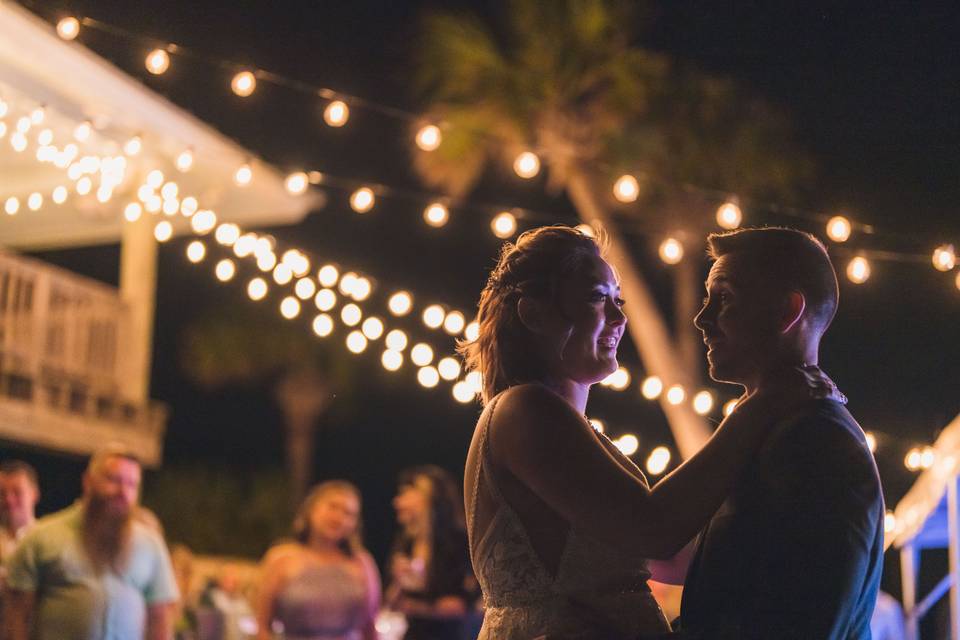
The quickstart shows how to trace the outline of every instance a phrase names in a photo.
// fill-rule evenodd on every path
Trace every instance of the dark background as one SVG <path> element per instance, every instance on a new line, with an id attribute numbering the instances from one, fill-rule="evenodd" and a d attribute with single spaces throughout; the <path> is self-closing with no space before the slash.
<path id="1" fill-rule="evenodd" d="M 960 244 L 960 47 L 960 4 L 927 2 L 726 2 L 682 0 L 656 3 L 638 31 L 639 43 L 711 72 L 733 78 L 788 111 L 816 163 L 816 179 L 803 187 L 802 201 L 783 203 L 818 212 L 842 211 L 881 230 L 875 238 L 853 238 L 867 246 L 926 254 L 943 241 Z M 503 2 L 226 2 L 144 2 L 80 0 L 59 7 L 223 58 L 385 103 L 417 110 L 411 83 L 419 15 L 436 7 L 472 9 L 490 17 L 505 9 Z M 891 509 L 913 481 L 902 462 L 909 446 L 929 443 L 960 410 L 960 341 L 957 337 L 960 293 L 953 283 L 956 273 L 940 274 L 928 263 L 874 262 L 872 280 L 859 287 L 841 279 L 841 311 L 823 346 L 822 364 L 850 398 L 850 409 L 881 441 L 877 456 Z M 158 78 L 145 73 L 142 60 L 149 47 L 86 29 L 80 41 L 282 169 L 317 169 L 341 176 L 420 188 L 409 167 L 409 125 L 357 107 L 345 128 L 325 127 L 320 102 L 264 83 L 245 101 L 229 93 L 229 71 L 173 57 L 170 71 Z M 223 286 L 183 258 L 184 239 L 160 246 L 152 396 L 171 406 L 164 468 L 199 467 L 246 477 L 282 465 L 281 428 L 276 408 L 265 385 L 205 392 L 186 382 L 176 358 L 181 331 L 194 318 L 217 305 L 227 309 L 246 300 L 240 285 Z M 372 349 L 358 360 L 364 383 L 330 409 L 319 428 L 315 477 L 348 477 L 364 490 L 368 543 L 381 560 L 393 533 L 391 499 L 397 471 L 412 464 L 436 462 L 459 475 L 478 409 L 454 403 L 444 385 L 433 391 L 420 390 L 409 370 L 398 375 L 382 371 Z M 349 210 L 344 192 L 330 191 L 327 206 L 294 227 L 269 230 L 281 240 L 380 277 L 380 287 L 406 286 L 423 299 L 435 297 L 470 311 L 498 248 L 485 215 L 453 210 L 451 223 L 437 231 L 421 223 L 422 202 L 381 199 L 372 213 L 359 217 Z M 607 421 L 613 434 L 633 430 L 641 439 L 639 462 L 655 444 L 670 443 L 669 431 L 657 407 L 639 397 L 598 388 L 591 400 L 590 413 Z M 556 212 L 558 222 L 575 221 L 568 202 L 544 195 L 542 180 L 523 184 L 488 175 L 475 198 Z M 42 465 L 46 490 L 42 511 L 61 507 L 75 496 L 81 461 L 17 451 Z M 117 246 L 45 253 L 43 258 L 109 282 L 117 282 Z M 665 269 L 637 238 L 637 252 L 665 305 L 670 303 L 670 282 Z M 747 224 L 790 222 L 822 235 L 821 226 L 746 210 Z M 633 347 L 625 341 L 620 354 L 637 379 L 642 376 Z M 889 562 L 884 588 L 899 594 L 896 562 Z M 52 19 L 57 5 L 30 8 Z"/>

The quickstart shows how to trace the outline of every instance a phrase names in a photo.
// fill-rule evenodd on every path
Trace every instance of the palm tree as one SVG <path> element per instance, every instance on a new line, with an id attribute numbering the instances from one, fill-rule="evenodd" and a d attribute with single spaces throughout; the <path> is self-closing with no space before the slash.
<path id="1" fill-rule="evenodd" d="M 278 325 L 276 320 L 244 305 L 207 314 L 186 328 L 182 336 L 180 354 L 181 367 L 200 386 L 211 388 L 228 385 L 269 381 L 283 417 L 287 466 L 292 501 L 295 506 L 303 498 L 310 482 L 316 430 L 319 418 L 328 407 L 335 393 L 341 399 L 351 391 L 354 372 L 346 358 L 324 348 L 322 343 L 298 326 L 293 326 L 288 322 Z"/>
<path id="2" fill-rule="evenodd" d="M 509 168 L 520 151 L 533 150 L 546 162 L 548 190 L 565 193 L 583 221 L 603 230 L 609 241 L 609 256 L 620 274 L 631 335 L 646 370 L 670 384 L 693 388 L 701 379 L 702 345 L 690 322 L 701 295 L 702 242 L 719 201 L 683 185 L 689 182 L 713 185 L 744 195 L 781 195 L 789 189 L 801 166 L 786 150 L 785 122 L 771 108 L 748 98 L 733 83 L 680 68 L 664 56 L 634 46 L 629 27 L 637 22 L 636 4 L 603 0 L 512 0 L 502 20 L 494 24 L 466 14 L 435 13 L 425 17 L 418 63 L 418 87 L 426 103 L 424 120 L 443 124 L 443 143 L 433 152 L 415 150 L 414 165 L 424 182 L 460 197 L 474 186 L 489 164 Z M 673 336 L 632 253 L 624 232 L 637 230 L 655 238 L 673 231 L 686 242 L 688 258 L 675 268 L 677 325 Z M 660 399 L 681 454 L 687 457 L 700 448 L 711 430 L 688 404 L 672 405 Z M 615 177 L 626 172 L 642 176 L 638 202 L 627 207 L 615 201 L 611 190 Z"/>

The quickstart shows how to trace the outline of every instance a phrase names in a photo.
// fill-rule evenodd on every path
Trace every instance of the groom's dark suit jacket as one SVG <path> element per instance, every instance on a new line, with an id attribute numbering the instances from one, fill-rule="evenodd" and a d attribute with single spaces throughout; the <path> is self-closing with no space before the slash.
<path id="1" fill-rule="evenodd" d="M 884 504 L 876 465 L 859 426 L 843 405 L 824 399 L 777 427 L 745 471 L 731 494 L 702 533 L 684 587 L 681 615 L 682 637 L 709 640 L 736 638 L 846 640 L 870 638 L 869 626 L 882 572 Z"/>

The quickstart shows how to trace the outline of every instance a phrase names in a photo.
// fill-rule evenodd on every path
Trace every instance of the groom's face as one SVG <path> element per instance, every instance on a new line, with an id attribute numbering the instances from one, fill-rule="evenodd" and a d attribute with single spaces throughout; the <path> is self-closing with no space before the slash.
<path id="1" fill-rule="evenodd" d="M 693 322 L 701 331 L 708 349 L 707 356 L 711 378 L 717 381 L 749 385 L 777 358 L 779 331 L 779 299 L 774 287 L 763 279 L 763 275 L 733 253 L 721 257 L 713 264 L 706 282 L 707 294 L 703 307 Z"/>

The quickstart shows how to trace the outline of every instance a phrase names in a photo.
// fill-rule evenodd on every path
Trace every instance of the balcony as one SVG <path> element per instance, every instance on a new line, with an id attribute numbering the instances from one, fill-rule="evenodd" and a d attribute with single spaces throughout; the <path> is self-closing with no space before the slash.
<path id="1" fill-rule="evenodd" d="M 0 439 L 53 451 L 87 455 L 108 441 L 121 441 L 133 449 L 149 467 L 160 464 L 167 409 L 161 404 L 147 399 L 124 396 L 123 390 L 131 388 L 123 357 L 133 339 L 131 332 L 132 311 L 113 287 L 37 261 L 0 250 Z"/>

